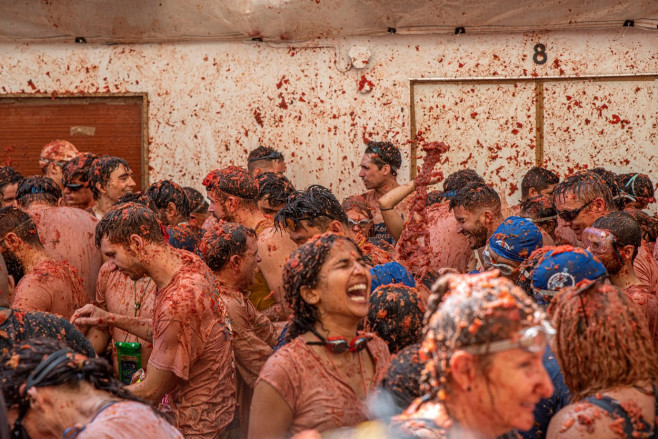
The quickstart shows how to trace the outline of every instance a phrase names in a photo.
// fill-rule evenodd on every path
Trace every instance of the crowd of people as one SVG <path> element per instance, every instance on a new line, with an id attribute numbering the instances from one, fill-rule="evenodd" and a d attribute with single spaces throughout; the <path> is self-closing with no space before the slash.
<path id="1" fill-rule="evenodd" d="M 418 177 L 405 184 L 397 182 L 403 156 L 391 142 L 368 142 L 357 173 L 366 187 L 341 201 L 320 183 L 298 190 L 286 175 L 295 176 L 280 152 L 261 145 L 249 153 L 244 165 L 211 170 L 199 184 L 206 193 L 163 179 L 136 193 L 130 164 L 121 158 L 81 152 L 69 142 L 57 139 L 44 147 L 38 160 L 44 175 L 23 176 L 10 166 L 0 167 L 0 436 L 43 438 L 388 438 L 653 438 L 656 433 L 658 361 L 658 218 L 644 210 L 655 201 L 653 182 L 641 173 L 619 174 L 599 167 L 562 177 L 540 166 L 528 170 L 522 178 L 520 205 L 509 206 L 493 185 L 469 168 L 445 176 L 433 169 L 448 146 L 436 143 L 423 145 L 427 157 Z"/>

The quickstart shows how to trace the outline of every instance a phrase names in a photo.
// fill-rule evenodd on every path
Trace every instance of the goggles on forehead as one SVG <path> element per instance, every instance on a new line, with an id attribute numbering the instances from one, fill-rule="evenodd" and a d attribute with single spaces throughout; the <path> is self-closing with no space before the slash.
<path id="1" fill-rule="evenodd" d="M 495 353 L 518 348 L 524 351 L 534 353 L 541 353 L 545 348 L 555 334 L 557 332 L 548 321 L 542 320 L 541 324 L 524 329 L 518 332 L 518 338 L 503 340 L 484 344 L 468 346 L 459 348 L 471 354 L 479 355 Z"/>
<path id="2" fill-rule="evenodd" d="M 348 224 L 351 226 L 355 226 L 364 227 L 372 223 L 372 220 L 367 219 L 363 219 L 359 221 L 351 220 L 353 219 L 348 219 Z"/>
<path id="3" fill-rule="evenodd" d="M 614 249 L 615 238 L 611 231 L 591 227 L 584 229 L 582 236 L 582 242 L 584 247 L 594 253 L 600 254 L 604 254 Z"/>
<path id="4" fill-rule="evenodd" d="M 482 253 L 483 263 L 489 266 L 497 269 L 504 275 L 510 275 L 515 271 L 516 267 L 506 264 L 498 263 L 492 260 L 490 247 L 487 245 Z"/>
<path id="5" fill-rule="evenodd" d="M 264 156 L 251 158 L 252 159 L 248 159 L 248 163 L 251 163 L 259 161 L 270 160 L 283 160 L 284 158 L 283 154 L 277 151 L 274 151 L 269 154 Z"/>

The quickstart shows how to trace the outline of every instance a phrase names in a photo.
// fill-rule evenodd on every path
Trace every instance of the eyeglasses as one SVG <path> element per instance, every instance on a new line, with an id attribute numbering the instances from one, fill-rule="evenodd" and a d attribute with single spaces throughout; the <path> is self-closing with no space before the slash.
<path id="1" fill-rule="evenodd" d="M 357 221 L 350 219 L 348 219 L 348 222 L 350 226 L 357 226 L 361 228 L 366 226 L 372 223 L 372 220 L 366 219 L 361 220 L 357 222 Z"/>
<path id="2" fill-rule="evenodd" d="M 516 269 L 516 267 L 507 264 L 497 263 L 492 259 L 489 246 L 487 245 L 482 253 L 483 263 L 487 265 L 497 269 L 504 275 L 511 275 Z"/>
<path id="3" fill-rule="evenodd" d="M 556 332 L 550 323 L 546 320 L 542 320 L 541 324 L 521 330 L 518 334 L 519 339 L 510 339 L 493 342 L 485 344 L 463 347 L 461 349 L 469 353 L 477 355 L 490 354 L 517 348 L 532 353 L 541 353 L 548 344 Z"/>
<path id="4" fill-rule="evenodd" d="M 614 249 L 615 237 L 610 231 L 590 227 L 585 229 L 582 234 L 582 242 L 584 247 L 594 253 L 599 254 L 603 254 L 607 253 L 612 249 Z"/>
<path id="5" fill-rule="evenodd" d="M 314 330 L 310 330 L 321 340 L 317 342 L 306 342 L 307 345 L 318 345 L 323 346 L 333 353 L 338 354 L 348 352 L 358 352 L 366 348 L 369 341 L 373 339 L 372 334 L 364 334 L 356 337 L 349 341 L 342 337 L 331 337 L 326 339 Z"/>
<path id="6" fill-rule="evenodd" d="M 565 221 L 570 222 L 574 220 L 580 213 L 580 212 L 592 203 L 596 198 L 591 200 L 590 201 L 579 208 L 573 209 L 571 210 L 557 211 L 558 216 L 564 220 Z"/>

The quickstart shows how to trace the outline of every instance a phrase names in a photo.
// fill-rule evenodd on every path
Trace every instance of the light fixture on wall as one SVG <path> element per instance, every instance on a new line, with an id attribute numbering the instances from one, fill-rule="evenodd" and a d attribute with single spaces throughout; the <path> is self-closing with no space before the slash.
<path id="1" fill-rule="evenodd" d="M 86 44 L 87 42 L 85 37 L 75 37 L 75 43 L 82 44 Z"/>

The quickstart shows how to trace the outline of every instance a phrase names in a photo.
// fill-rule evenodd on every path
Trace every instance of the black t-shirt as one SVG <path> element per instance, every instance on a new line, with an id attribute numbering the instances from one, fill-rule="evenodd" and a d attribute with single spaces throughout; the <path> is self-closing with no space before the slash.
<path id="1" fill-rule="evenodd" d="M 91 358 L 96 356 L 92 345 L 86 337 L 65 319 L 50 313 L 14 310 L 10 310 L 10 315 L 4 320 L 5 314 L 0 312 L 0 354 L 5 355 L 14 344 L 35 337 L 45 337 L 57 339 L 64 342 L 73 350 Z"/>

